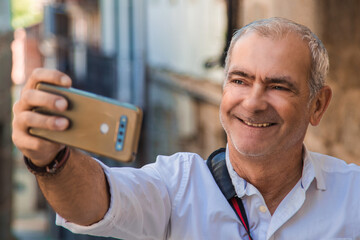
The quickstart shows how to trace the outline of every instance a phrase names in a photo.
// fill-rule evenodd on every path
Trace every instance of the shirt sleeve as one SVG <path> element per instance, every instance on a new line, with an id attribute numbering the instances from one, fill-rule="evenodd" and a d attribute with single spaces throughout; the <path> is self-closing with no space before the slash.
<path id="1" fill-rule="evenodd" d="M 141 169 L 129 168 L 110 168 L 99 161 L 106 175 L 109 185 L 111 197 L 110 204 L 110 208 L 102 220 L 89 226 L 82 226 L 67 221 L 59 215 L 56 216 L 56 224 L 64 227 L 75 233 L 126 239 L 163 239 L 165 238 L 171 212 L 171 205 L 169 196 L 166 185 L 156 169 L 155 164 L 151 164 Z"/>

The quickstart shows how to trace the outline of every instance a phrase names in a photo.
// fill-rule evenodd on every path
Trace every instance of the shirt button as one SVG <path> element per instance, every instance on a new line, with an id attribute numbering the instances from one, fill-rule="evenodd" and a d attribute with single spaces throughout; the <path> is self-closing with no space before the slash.
<path id="1" fill-rule="evenodd" d="M 263 213 L 267 212 L 267 207 L 263 205 L 259 207 L 259 211 Z"/>

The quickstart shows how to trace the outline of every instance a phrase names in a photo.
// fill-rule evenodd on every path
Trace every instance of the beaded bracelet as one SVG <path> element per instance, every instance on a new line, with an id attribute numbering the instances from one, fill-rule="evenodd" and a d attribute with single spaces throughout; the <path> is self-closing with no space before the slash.
<path id="1" fill-rule="evenodd" d="M 63 168 L 69 157 L 70 153 L 70 148 L 67 146 L 59 152 L 56 156 L 53 161 L 48 164 L 47 166 L 41 167 L 34 165 L 28 157 L 24 156 L 24 161 L 29 171 L 33 174 L 37 176 L 53 176 L 59 173 Z"/>

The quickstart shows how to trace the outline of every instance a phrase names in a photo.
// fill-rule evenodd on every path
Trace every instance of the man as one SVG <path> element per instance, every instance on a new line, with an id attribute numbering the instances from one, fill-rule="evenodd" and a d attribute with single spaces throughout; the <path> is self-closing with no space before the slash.
<path id="1" fill-rule="evenodd" d="M 283 18 L 272 18 L 254 22 L 243 28 L 235 34 L 229 49 L 225 70 L 226 74 L 220 111 L 220 118 L 227 135 L 226 164 L 237 196 L 242 199 L 249 222 L 249 231 L 253 239 L 360 239 L 360 206 L 357 199 L 360 194 L 360 168 L 331 157 L 307 151 L 303 142 L 308 125 L 318 125 L 331 99 L 331 88 L 324 83 L 328 68 L 328 55 L 322 43 L 308 28 Z M 171 156 L 159 156 L 156 162 L 140 169 L 124 168 L 109 168 L 75 149 L 68 150 L 63 146 L 30 136 L 26 130 L 30 127 L 41 127 L 57 131 L 64 131 L 69 124 L 67 120 L 57 117 L 40 115 L 31 111 L 32 107 L 39 106 L 65 111 L 67 104 L 61 97 L 34 90 L 35 83 L 43 81 L 67 87 L 71 86 L 71 80 L 60 72 L 42 69 L 34 72 L 24 88 L 19 102 L 14 105 L 13 141 L 26 157 L 26 161 L 36 176 L 40 187 L 48 201 L 58 214 L 56 223 L 76 232 L 81 233 L 130 239 L 246 239 L 248 235 L 236 214 L 220 191 L 203 159 L 198 155 L 190 153 L 178 153 Z M 52 162 L 55 157 L 62 167 L 55 168 L 54 173 L 42 173 L 38 170 Z M 56 156 L 60 150 L 63 156 Z"/>

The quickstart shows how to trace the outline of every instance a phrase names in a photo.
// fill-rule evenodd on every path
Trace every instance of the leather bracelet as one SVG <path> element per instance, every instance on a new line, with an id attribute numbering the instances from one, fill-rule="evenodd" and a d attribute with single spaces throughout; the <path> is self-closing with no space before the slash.
<path id="1" fill-rule="evenodd" d="M 32 163 L 30 159 L 28 157 L 24 156 L 24 160 L 25 164 L 30 172 L 35 175 L 38 176 L 53 176 L 59 173 L 64 167 L 69 157 L 70 153 L 70 148 L 67 146 L 59 152 L 56 156 L 53 161 L 48 164 L 48 165 L 43 167 L 39 167 Z"/>

